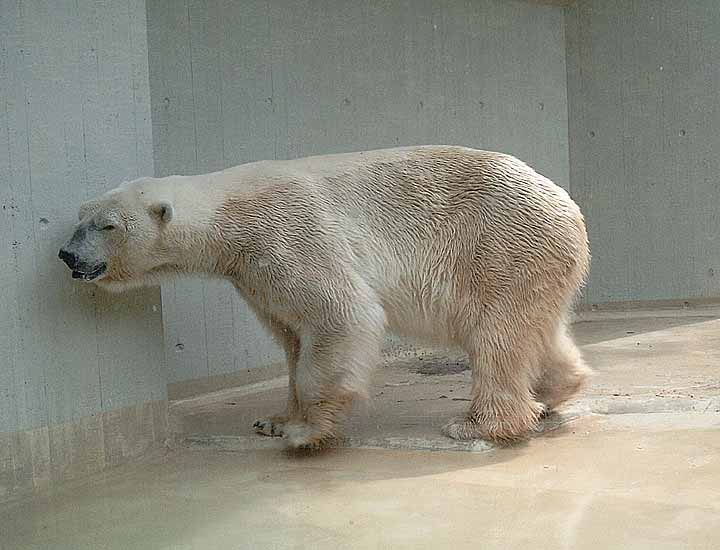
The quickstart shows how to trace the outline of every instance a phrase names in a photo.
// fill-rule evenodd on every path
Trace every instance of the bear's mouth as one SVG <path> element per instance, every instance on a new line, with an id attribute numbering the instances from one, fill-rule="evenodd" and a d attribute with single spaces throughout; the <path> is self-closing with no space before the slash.
<path id="1" fill-rule="evenodd" d="M 91 281 L 96 279 L 105 273 L 107 269 L 107 263 L 103 263 L 95 267 L 92 271 L 88 271 L 72 270 L 72 279 L 80 279 L 86 281 Z"/>

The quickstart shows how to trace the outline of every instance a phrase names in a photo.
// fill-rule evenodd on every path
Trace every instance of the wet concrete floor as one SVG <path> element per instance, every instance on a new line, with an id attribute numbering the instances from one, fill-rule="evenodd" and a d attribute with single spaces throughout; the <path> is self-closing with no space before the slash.
<path id="1" fill-rule="evenodd" d="M 371 403 L 359 408 L 349 426 L 347 446 L 317 454 L 287 455 L 280 440 L 254 435 L 251 426 L 254 419 L 280 411 L 285 398 L 284 380 L 278 379 L 177 402 L 170 407 L 179 441 L 170 450 L 147 460 L 64 485 L 52 491 L 0 505 L 0 549 L 42 549 L 403 548 L 566 548 L 570 549 L 647 548 L 720 549 L 720 311 L 707 309 L 689 312 L 662 311 L 585 315 L 573 326 L 576 337 L 596 375 L 590 387 L 559 414 L 546 421 L 540 434 L 514 448 L 496 449 L 484 444 L 460 444 L 439 435 L 439 426 L 467 405 L 469 374 L 462 355 L 425 351 L 390 354 L 374 380 Z"/>

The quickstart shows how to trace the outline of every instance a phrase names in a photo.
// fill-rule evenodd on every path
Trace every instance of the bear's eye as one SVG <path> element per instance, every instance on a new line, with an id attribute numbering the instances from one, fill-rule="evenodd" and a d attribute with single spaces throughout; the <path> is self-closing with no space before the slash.
<path id="1" fill-rule="evenodd" d="M 116 226 L 111 224 L 110 224 L 103 226 L 101 229 L 101 231 L 112 231 L 116 229 Z"/>

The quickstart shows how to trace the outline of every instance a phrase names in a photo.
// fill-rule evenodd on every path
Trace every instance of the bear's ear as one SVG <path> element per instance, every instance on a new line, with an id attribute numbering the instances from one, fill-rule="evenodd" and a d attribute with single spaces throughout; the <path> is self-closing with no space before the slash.
<path id="1" fill-rule="evenodd" d="M 162 201 L 155 204 L 150 207 L 150 213 L 157 218 L 159 222 L 165 223 L 169 223 L 172 219 L 174 215 L 174 209 L 171 203 L 166 201 Z"/>
<path id="2" fill-rule="evenodd" d="M 91 204 L 89 201 L 85 201 L 80 205 L 78 213 L 78 221 L 82 221 L 86 216 L 89 212 L 89 211 Z"/>

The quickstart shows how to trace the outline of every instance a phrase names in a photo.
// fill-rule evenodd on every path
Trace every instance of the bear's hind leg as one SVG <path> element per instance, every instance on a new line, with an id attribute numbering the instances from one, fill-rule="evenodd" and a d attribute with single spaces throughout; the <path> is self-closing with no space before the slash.
<path id="1" fill-rule="evenodd" d="M 592 374 L 591 370 L 586 365 L 579 350 L 568 333 L 565 323 L 561 321 L 555 333 L 551 336 L 544 355 L 541 359 L 538 379 L 534 385 L 534 391 L 537 400 L 543 403 L 548 412 L 556 409 L 563 403 L 570 399 L 582 389 Z"/>
<path id="2" fill-rule="evenodd" d="M 502 349 L 493 349 L 490 342 L 471 356 L 473 375 L 472 401 L 467 415 L 452 420 L 442 428 L 442 434 L 460 440 L 484 439 L 500 443 L 509 443 L 526 437 L 536 427 L 544 407 L 534 399 L 531 386 L 532 375 L 534 371 L 533 354 L 518 341 Z"/>

